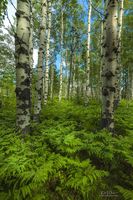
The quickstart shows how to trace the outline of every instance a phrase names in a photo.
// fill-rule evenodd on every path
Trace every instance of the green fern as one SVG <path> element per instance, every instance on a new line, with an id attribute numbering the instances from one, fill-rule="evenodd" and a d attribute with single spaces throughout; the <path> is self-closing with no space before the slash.
<path id="1" fill-rule="evenodd" d="M 124 200 L 133 200 L 133 190 L 129 190 L 124 188 L 120 186 L 117 186 L 114 188 L 118 189 L 118 190 L 122 195 L 124 198 Z"/>
<path id="2" fill-rule="evenodd" d="M 121 183 L 128 186 L 130 189 L 128 190 L 119 186 L 119 192 L 123 195 L 123 199 L 131 199 L 132 193 L 131 188 L 133 187 L 133 177 L 132 173 L 133 167 L 133 148 L 132 119 L 131 115 L 127 118 L 128 113 L 133 112 L 133 107 L 129 105 L 130 109 L 125 108 L 125 103 L 120 106 L 115 118 L 116 122 L 116 127 L 117 135 L 112 137 L 107 131 L 103 130 L 99 131 L 99 122 L 100 112 L 99 105 L 93 103 L 89 108 L 81 106 L 69 102 L 63 101 L 61 105 L 58 103 L 51 103 L 43 110 L 41 118 L 42 121 L 39 125 L 33 124 L 34 131 L 23 141 L 21 137 L 15 133 L 11 119 L 7 128 L 7 122 L 0 127 L 0 199 L 5 200 L 20 200 L 43 199 L 48 200 L 52 199 L 57 200 L 74 200 L 101 200 L 100 192 L 106 190 L 111 190 Z M 4 118 L 8 115 L 9 118 L 13 118 L 12 111 L 3 113 L 5 111 L 1 111 L 2 123 L 4 123 Z M 117 130 L 120 125 L 121 129 Z"/>

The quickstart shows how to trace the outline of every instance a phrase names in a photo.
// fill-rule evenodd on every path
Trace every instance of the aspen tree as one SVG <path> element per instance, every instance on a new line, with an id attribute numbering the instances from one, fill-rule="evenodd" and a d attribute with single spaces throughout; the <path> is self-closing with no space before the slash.
<path id="1" fill-rule="evenodd" d="M 65 58 L 66 72 L 66 86 L 65 91 L 66 89 L 65 94 L 65 98 L 68 99 L 68 88 L 69 78 L 69 74 L 68 70 L 69 72 L 68 65 L 69 65 L 68 62 L 68 51 L 66 48 Z"/>
<path id="2" fill-rule="evenodd" d="M 77 60 L 78 67 L 77 68 L 77 76 L 76 83 L 77 87 L 76 88 L 77 98 L 77 102 L 81 101 L 80 100 L 81 91 L 80 90 L 81 86 L 80 81 L 80 74 L 79 76 L 80 66 L 79 68 L 80 64 L 80 55 L 78 55 Z"/>
<path id="3" fill-rule="evenodd" d="M 46 50 L 46 64 L 45 71 L 44 86 L 44 105 L 45 105 L 47 104 L 48 94 L 49 76 L 49 66 L 50 50 L 50 42 L 51 26 L 51 1 L 49 0 L 48 3 L 48 31 L 47 35 Z"/>
<path id="4" fill-rule="evenodd" d="M 88 11 L 88 28 L 87 32 L 88 30 L 87 35 L 87 60 L 86 75 L 86 95 L 85 93 L 86 99 L 86 103 L 88 103 L 88 99 L 90 95 L 91 91 L 90 90 L 90 39 L 91 25 L 91 19 L 92 7 L 91 2 L 92 4 L 91 0 L 89 0 L 88 3 L 89 8 Z"/>
<path id="5" fill-rule="evenodd" d="M 43 67 L 44 55 L 45 41 L 46 29 L 46 25 L 47 9 L 47 0 L 42 0 L 41 2 L 42 8 L 41 19 L 40 32 L 39 41 L 40 39 L 39 43 L 40 42 L 38 54 L 38 64 L 37 68 L 38 78 L 36 86 L 36 94 L 35 98 L 36 100 L 34 108 L 34 119 L 38 121 L 42 106 L 43 89 Z"/>
<path id="6" fill-rule="evenodd" d="M 54 77 L 54 66 L 52 64 L 51 69 L 51 74 L 50 87 L 50 99 L 53 100 L 53 91 Z"/>
<path id="7" fill-rule="evenodd" d="M 133 69 L 131 65 L 132 64 L 129 64 L 128 69 L 128 87 L 129 99 L 132 100 L 133 100 Z"/>
<path id="8" fill-rule="evenodd" d="M 69 73 L 68 82 L 68 90 L 67 95 L 68 93 L 68 99 L 70 99 L 72 92 L 72 76 L 73 62 L 73 51 L 71 47 L 70 58 L 70 62 L 69 67 L 70 65 L 69 69 Z"/>
<path id="9" fill-rule="evenodd" d="M 63 36 L 64 30 L 63 15 L 63 10 L 61 13 L 61 56 L 60 71 L 60 80 L 59 95 L 59 103 L 61 101 L 62 97 L 62 91 L 63 77 Z"/>
<path id="10" fill-rule="evenodd" d="M 121 97 L 120 96 L 120 87 L 121 75 L 120 77 L 121 73 L 121 44 L 122 30 L 122 26 L 123 10 L 123 6 L 124 0 L 119 0 L 119 5 L 118 20 L 118 27 L 117 31 L 118 29 L 117 35 L 118 33 L 117 37 L 118 51 L 117 63 L 118 61 L 116 72 L 116 83 L 117 87 L 116 90 L 114 104 L 114 108 L 117 108 L 118 105 Z"/>
<path id="11" fill-rule="evenodd" d="M 110 132 L 113 132 L 114 128 L 114 98 L 116 90 L 116 84 L 115 86 L 116 80 L 116 76 L 115 78 L 116 73 L 117 63 L 117 53 L 118 49 L 117 42 L 117 0 L 109 0 L 107 6 L 107 8 L 104 21 L 104 39 L 103 44 L 104 58 L 104 62 L 105 66 L 103 66 L 102 73 L 102 126 L 103 128 L 107 128 Z"/>
<path id="12" fill-rule="evenodd" d="M 15 44 L 15 48 L 16 68 L 16 125 L 19 131 L 20 131 L 24 134 L 29 132 L 30 128 L 30 78 L 30 61 L 29 63 L 30 57 L 30 50 L 30 24 L 30 0 L 18 0 L 17 3 L 17 10 L 16 14 L 17 22 L 16 27 Z"/>
<path id="13" fill-rule="evenodd" d="M 73 57 L 73 64 L 72 77 L 72 82 L 71 95 L 73 98 L 75 96 L 76 88 L 76 68 L 75 64 L 76 66 L 75 59 L 75 54 Z"/>
<path id="14" fill-rule="evenodd" d="M 101 100 L 101 90 L 102 82 L 101 78 L 102 72 L 104 61 L 103 60 L 104 56 L 103 47 L 103 41 L 104 37 L 103 33 L 104 25 L 103 20 L 101 20 L 101 34 L 100 32 L 101 36 L 100 38 L 101 42 L 101 62 L 100 71 L 100 75 L 99 79 L 100 79 L 99 83 L 100 85 L 99 96 Z"/>
<path id="15" fill-rule="evenodd" d="M 131 90 L 130 95 L 130 99 L 133 100 L 133 69 L 130 74 L 131 78 L 130 76 L 130 85 L 131 83 L 130 92 Z"/>
<path id="16" fill-rule="evenodd" d="M 30 9 L 31 20 L 30 31 L 29 47 L 29 56 L 30 70 L 30 99 L 32 105 L 32 77 L 33 63 L 33 16 L 32 9 L 33 3 L 32 5 L 32 0 L 31 0 Z"/>
<path id="17" fill-rule="evenodd" d="M 122 30 L 122 26 L 123 12 L 123 8 L 124 0 L 119 0 L 119 8 L 118 23 L 118 61 L 120 64 L 121 61 L 121 57 L 120 59 L 121 53 L 121 44 Z"/>
<path id="18" fill-rule="evenodd" d="M 107 10 L 107 8 L 108 0 L 104 0 L 103 2 L 104 14 L 102 19 L 101 20 L 101 63 L 100 72 L 101 90 L 100 94 L 101 96 L 101 101 L 102 99 L 102 73 L 105 67 L 105 45 L 104 45 L 106 34 L 106 25 L 104 17 L 105 17 Z"/>
<path id="19" fill-rule="evenodd" d="M 74 58 L 76 43 L 76 39 L 75 34 L 71 39 L 70 55 L 70 57 L 69 70 L 68 85 L 68 99 L 72 98 L 73 94 L 73 82 L 74 78 L 73 80 L 74 76 L 74 70 L 75 72 L 74 67 Z M 74 26 L 72 26 L 72 32 L 76 31 L 75 30 Z"/>

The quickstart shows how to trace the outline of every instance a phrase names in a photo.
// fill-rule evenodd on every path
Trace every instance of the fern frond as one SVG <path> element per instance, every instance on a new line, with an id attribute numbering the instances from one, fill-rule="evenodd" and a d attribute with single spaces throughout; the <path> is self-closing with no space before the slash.
<path id="1" fill-rule="evenodd" d="M 118 191 L 121 193 L 125 200 L 133 200 L 133 190 L 129 190 L 124 188 L 120 186 L 116 186 L 115 188 L 119 190 Z"/>

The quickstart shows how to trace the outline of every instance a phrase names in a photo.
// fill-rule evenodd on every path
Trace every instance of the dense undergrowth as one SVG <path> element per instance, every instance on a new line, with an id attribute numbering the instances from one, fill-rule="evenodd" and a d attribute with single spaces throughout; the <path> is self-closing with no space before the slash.
<path id="1" fill-rule="evenodd" d="M 47 107 L 43 109 L 41 117 L 41 123 L 38 125 L 33 122 L 31 134 L 24 139 L 20 134 L 15 132 L 15 107 L 6 100 L 0 112 L 0 200 L 74 200 L 100 200 L 104 199 L 131 200 L 133 199 L 133 113 L 133 102 L 122 101 L 116 113 L 115 120 L 116 128 L 114 137 L 105 130 L 101 130 L 100 125 L 101 109 L 97 102 L 92 101 L 88 107 L 86 107 L 65 101 L 60 104 L 57 102 L 49 103 Z"/>

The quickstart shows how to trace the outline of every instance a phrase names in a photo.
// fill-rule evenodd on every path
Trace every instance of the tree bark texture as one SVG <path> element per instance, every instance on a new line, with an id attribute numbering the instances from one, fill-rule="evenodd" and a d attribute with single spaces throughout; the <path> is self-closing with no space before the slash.
<path id="1" fill-rule="evenodd" d="M 53 92 L 54 78 L 54 66 L 52 64 L 51 69 L 51 74 L 50 87 L 50 99 L 53 100 Z"/>
<path id="2" fill-rule="evenodd" d="M 33 17 L 32 8 L 33 4 L 32 6 L 32 1 L 29 3 L 31 3 L 30 6 L 30 11 L 31 19 L 30 32 L 29 47 L 29 56 L 30 70 L 30 95 L 31 107 L 32 109 L 32 77 L 33 63 L 34 62 L 33 59 Z"/>
<path id="3" fill-rule="evenodd" d="M 107 6 L 107 8 L 104 21 L 104 36 L 103 43 L 104 61 L 102 75 L 102 126 L 103 128 L 107 128 L 110 132 L 113 132 L 114 130 L 114 98 L 116 90 L 116 78 L 117 58 L 118 54 L 117 35 L 117 0 L 109 0 Z"/>
<path id="4" fill-rule="evenodd" d="M 45 43 L 46 33 L 46 26 L 47 10 L 47 0 L 42 0 L 41 3 L 42 7 L 41 20 L 40 30 L 40 34 L 39 38 L 40 42 L 38 54 L 38 65 L 37 69 L 38 77 L 36 87 L 35 102 L 34 111 L 34 118 L 37 122 L 39 120 L 39 116 L 41 111 L 42 106 L 43 90 L 43 70 L 44 54 Z"/>
<path id="5" fill-rule="evenodd" d="M 48 97 L 48 93 L 49 77 L 49 67 L 50 51 L 50 42 L 51 26 L 51 1 L 49 1 L 48 4 L 48 31 L 47 35 L 46 50 L 46 63 L 45 72 L 44 87 L 44 105 L 48 104 L 47 103 Z"/>
<path id="6" fill-rule="evenodd" d="M 72 93 L 72 75 L 73 71 L 72 73 L 73 67 L 73 53 L 71 49 L 70 58 L 70 66 L 69 64 L 70 68 L 69 66 L 69 72 L 68 85 L 68 99 L 69 101 Z"/>
<path id="7" fill-rule="evenodd" d="M 16 125 L 19 131 L 20 131 L 25 134 L 29 132 L 30 128 L 30 77 L 30 49 L 30 20 L 30 0 L 18 0 L 17 3 L 17 10 L 16 14 L 17 20 L 16 28 L 15 43 L 15 47 L 16 67 Z"/>
<path id="8" fill-rule="evenodd" d="M 104 57 L 103 44 L 104 40 L 103 42 L 104 36 L 103 34 L 104 30 L 104 24 L 102 19 L 101 22 L 101 34 L 100 32 L 101 36 L 100 38 L 101 42 L 100 40 L 101 46 L 100 44 L 101 48 L 101 60 L 100 73 L 99 72 L 100 76 L 99 78 L 100 82 L 99 80 L 100 88 L 99 93 L 100 101 L 102 99 L 102 95 L 101 91 L 102 83 L 101 77 L 103 68 L 104 60 L 103 62 Z"/>
<path id="9" fill-rule="evenodd" d="M 117 31 L 118 29 L 117 35 L 118 33 L 117 37 L 118 51 L 117 64 L 118 62 L 117 66 L 116 75 L 117 76 L 116 83 L 117 88 L 116 89 L 114 104 L 114 106 L 116 109 L 118 105 L 121 97 L 120 98 L 120 93 L 121 79 L 121 75 L 120 77 L 121 73 L 121 44 L 122 30 L 122 26 L 123 10 L 123 6 L 124 0 L 120 0 L 119 3 L 118 21 L 118 27 Z"/>
<path id="10" fill-rule="evenodd" d="M 86 96 L 85 94 L 86 98 L 86 103 L 88 103 L 88 100 L 91 92 L 90 89 L 90 39 L 91 25 L 91 17 L 92 9 L 91 2 L 92 4 L 91 0 L 89 0 L 88 3 L 89 8 L 88 11 L 88 26 L 87 41 L 87 60 L 86 75 Z"/>
<path id="11" fill-rule="evenodd" d="M 128 88 L 129 98 L 127 99 L 133 100 L 133 69 L 131 64 L 129 64 L 128 71 Z"/>
<path id="12" fill-rule="evenodd" d="M 63 10 L 61 13 L 61 56 L 60 71 L 60 79 L 59 94 L 59 103 L 61 101 L 62 97 L 62 91 L 63 77 L 63 36 L 64 30 L 63 15 Z"/>

